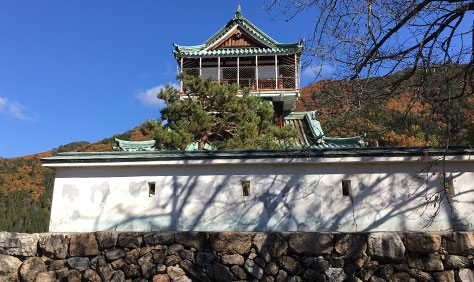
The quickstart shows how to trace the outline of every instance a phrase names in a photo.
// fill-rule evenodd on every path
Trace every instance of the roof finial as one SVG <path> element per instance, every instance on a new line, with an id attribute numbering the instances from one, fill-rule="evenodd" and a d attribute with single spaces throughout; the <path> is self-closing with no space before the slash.
<path id="1" fill-rule="evenodd" d="M 242 18 L 241 11 L 241 9 L 240 0 L 238 2 L 238 4 L 237 9 L 235 14 L 235 18 Z"/>

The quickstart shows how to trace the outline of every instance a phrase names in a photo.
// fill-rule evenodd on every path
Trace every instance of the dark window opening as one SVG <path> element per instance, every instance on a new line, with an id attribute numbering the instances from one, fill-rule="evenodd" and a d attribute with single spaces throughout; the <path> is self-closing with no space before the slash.
<path id="1" fill-rule="evenodd" d="M 242 181 L 242 196 L 249 196 L 250 192 L 250 181 Z"/>
<path id="2" fill-rule="evenodd" d="M 446 178 L 444 181 L 445 194 L 450 196 L 455 194 L 453 180 L 452 178 Z"/>
<path id="3" fill-rule="evenodd" d="M 351 180 L 342 180 L 342 188 L 343 196 L 351 196 Z"/>
<path id="4" fill-rule="evenodd" d="M 155 188 L 156 186 L 154 182 L 148 182 L 149 194 L 150 197 L 155 195 Z"/>

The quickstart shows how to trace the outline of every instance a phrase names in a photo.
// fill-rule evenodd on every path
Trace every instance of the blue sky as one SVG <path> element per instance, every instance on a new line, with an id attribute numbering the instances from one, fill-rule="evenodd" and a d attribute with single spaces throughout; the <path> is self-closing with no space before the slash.
<path id="1" fill-rule="evenodd" d="M 161 87 L 168 83 L 176 83 L 177 65 L 172 53 L 172 43 L 183 45 L 196 45 L 204 42 L 233 17 L 239 0 L 173 1 L 141 0 L 137 1 L 113 0 L 69 0 L 5 0 L 0 2 L 0 106 L 0 157 L 9 158 L 42 152 L 76 141 L 94 142 L 131 129 L 147 120 L 159 118 L 159 104 L 156 95 Z M 279 19 L 273 19 L 263 8 L 264 1 L 241 0 L 242 15 L 277 41 L 283 43 L 295 42 L 310 35 L 314 19 L 310 16 L 299 17 L 289 22 Z"/>

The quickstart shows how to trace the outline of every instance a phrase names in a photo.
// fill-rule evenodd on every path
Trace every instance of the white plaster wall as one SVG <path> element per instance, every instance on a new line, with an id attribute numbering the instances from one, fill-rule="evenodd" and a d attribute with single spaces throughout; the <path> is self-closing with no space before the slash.
<path id="1" fill-rule="evenodd" d="M 81 232 L 103 230 L 138 231 L 164 230 L 237 231 L 342 231 L 346 232 L 365 231 L 436 231 L 449 229 L 455 224 L 464 229 L 473 230 L 473 225 L 465 226 L 474 220 L 474 177 L 472 161 L 445 162 L 447 176 L 453 178 L 456 195 L 448 197 L 456 212 L 454 217 L 447 202 L 448 198 L 444 197 L 440 206 L 438 202 L 442 194 L 434 193 L 443 189 L 441 164 L 411 160 L 375 162 L 347 162 L 342 159 L 337 162 L 258 162 L 248 163 L 244 161 L 214 164 L 184 163 L 146 165 L 94 165 L 71 167 L 57 167 L 50 226 L 50 232 Z M 343 196 L 341 183 L 342 179 L 351 180 L 352 196 Z M 250 196 L 242 196 L 242 180 L 251 181 Z M 156 195 L 149 196 L 147 182 L 156 182 Z M 433 223 L 429 221 L 430 217 L 439 211 Z"/>

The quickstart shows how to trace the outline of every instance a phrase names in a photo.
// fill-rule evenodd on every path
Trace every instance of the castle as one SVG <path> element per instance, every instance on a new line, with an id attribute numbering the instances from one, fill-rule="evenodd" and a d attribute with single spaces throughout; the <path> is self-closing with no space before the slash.
<path id="1" fill-rule="evenodd" d="M 326 137 L 313 112 L 291 112 L 299 94 L 300 59 L 303 49 L 302 42 L 282 44 L 275 41 L 243 17 L 239 6 L 233 18 L 202 45 L 188 46 L 174 45 L 174 55 L 182 73 L 213 78 L 222 84 L 233 83 L 250 88 L 253 92 L 272 102 L 275 112 L 273 123 L 278 124 L 292 124 L 299 132 L 299 148 L 276 151 L 269 150 L 203 151 L 144 151 L 144 147 L 153 148 L 151 143 L 131 143 L 120 140 L 116 151 L 95 153 L 65 153 L 43 159 L 44 166 L 54 168 L 56 173 L 49 232 L 72 232 L 105 230 L 138 231 L 172 230 L 195 231 L 410 231 L 418 230 L 435 231 L 450 229 L 473 230 L 474 210 L 473 149 L 414 149 L 366 148 L 362 137 L 340 138 Z"/>

